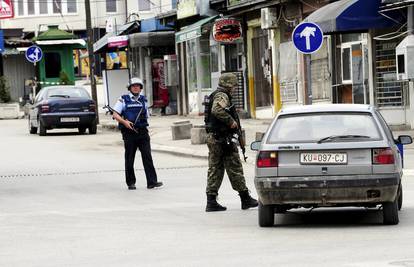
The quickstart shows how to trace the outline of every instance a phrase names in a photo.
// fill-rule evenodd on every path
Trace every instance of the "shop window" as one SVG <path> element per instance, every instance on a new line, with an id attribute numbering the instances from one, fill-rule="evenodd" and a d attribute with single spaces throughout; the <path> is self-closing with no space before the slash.
<path id="1" fill-rule="evenodd" d="M 199 67 L 200 78 L 200 85 L 199 83 L 200 88 L 210 88 L 211 86 L 211 80 L 210 59 L 210 54 L 209 39 L 207 38 L 201 38 L 199 39 L 200 45 L 200 63 L 201 63 Z"/>
<path id="2" fill-rule="evenodd" d="M 341 52 L 342 58 L 342 83 L 347 84 L 352 83 L 351 70 L 351 47 L 344 47 Z"/>
<path id="3" fill-rule="evenodd" d="M 219 54 L 218 49 L 219 49 L 219 45 L 215 45 L 210 47 L 211 68 L 211 72 L 218 72 L 219 70 L 219 65 L 218 58 Z"/>
<path id="4" fill-rule="evenodd" d="M 61 69 L 61 59 L 60 54 L 55 52 L 50 52 L 52 53 L 45 53 L 45 66 L 46 78 L 59 78 L 59 76 Z"/>
<path id="5" fill-rule="evenodd" d="M 187 54 L 187 73 L 188 91 L 191 92 L 196 91 L 197 87 L 197 59 L 196 61 L 197 55 L 196 51 L 197 45 L 197 39 L 193 39 L 186 42 L 187 48 L 186 46 Z"/>
<path id="6" fill-rule="evenodd" d="M 325 100 L 331 98 L 331 75 L 330 71 L 329 60 L 328 46 L 329 40 L 326 36 L 322 45 L 320 49 L 316 52 L 311 55 L 311 80 L 312 96 L 314 100 Z"/>

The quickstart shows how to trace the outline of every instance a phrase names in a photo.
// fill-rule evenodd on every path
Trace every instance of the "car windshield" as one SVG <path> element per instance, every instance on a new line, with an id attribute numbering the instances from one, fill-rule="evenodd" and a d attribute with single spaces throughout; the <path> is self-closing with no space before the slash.
<path id="1" fill-rule="evenodd" d="M 89 98 L 89 97 L 88 93 L 85 90 L 81 88 L 76 88 L 71 87 L 67 88 L 52 88 L 47 91 L 47 98 Z"/>
<path id="2" fill-rule="evenodd" d="M 313 113 L 307 114 L 284 115 L 280 116 L 272 129 L 268 138 L 268 143 L 311 142 L 316 142 L 320 143 L 329 142 L 347 142 L 379 140 L 380 136 L 378 128 L 374 119 L 370 113 Z"/>

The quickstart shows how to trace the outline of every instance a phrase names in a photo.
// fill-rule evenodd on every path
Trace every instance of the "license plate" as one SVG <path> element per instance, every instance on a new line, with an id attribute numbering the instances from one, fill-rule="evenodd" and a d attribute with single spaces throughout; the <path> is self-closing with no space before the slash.
<path id="1" fill-rule="evenodd" d="M 63 117 L 65 118 L 61 118 L 60 121 L 63 122 L 79 122 L 79 117 Z"/>
<path id="2" fill-rule="evenodd" d="M 347 164 L 347 154 L 345 153 L 301 153 L 300 156 L 300 163 L 303 164 Z"/>

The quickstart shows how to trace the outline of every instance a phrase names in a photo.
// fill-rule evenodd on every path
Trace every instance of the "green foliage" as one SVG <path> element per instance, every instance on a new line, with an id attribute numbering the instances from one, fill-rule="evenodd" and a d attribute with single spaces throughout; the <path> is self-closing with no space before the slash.
<path id="1" fill-rule="evenodd" d="M 74 85 L 74 81 L 71 81 L 69 78 L 68 74 L 63 70 L 62 70 L 59 75 L 59 83 L 65 85 Z"/>
<path id="2" fill-rule="evenodd" d="M 0 102 L 7 103 L 11 101 L 10 90 L 10 88 L 6 79 L 4 76 L 0 76 Z"/>

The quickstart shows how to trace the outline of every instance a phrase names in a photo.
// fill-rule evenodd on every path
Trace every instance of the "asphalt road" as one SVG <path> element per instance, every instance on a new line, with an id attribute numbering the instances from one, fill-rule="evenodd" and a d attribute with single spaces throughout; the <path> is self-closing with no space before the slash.
<path id="1" fill-rule="evenodd" d="M 139 156 L 136 164 L 138 180 L 136 191 L 127 191 L 123 179 L 123 149 L 119 134 L 112 132 L 100 132 L 96 135 L 79 135 L 73 131 L 56 131 L 45 137 L 28 134 L 26 120 L 0 121 L 0 266 L 344 266 L 414 266 L 414 164 L 412 151 L 407 150 L 406 159 L 407 174 L 404 179 L 404 205 L 400 215 L 400 224 L 396 226 L 383 226 L 381 211 L 352 208 L 338 209 L 297 210 L 276 217 L 276 225 L 271 228 L 259 228 L 257 224 L 257 209 L 241 211 L 238 197 L 225 179 L 221 190 L 220 202 L 228 207 L 227 212 L 213 213 L 204 213 L 205 199 L 204 191 L 208 163 L 204 160 L 154 153 L 154 159 L 159 177 L 165 184 L 164 188 L 147 191 Z M 255 196 L 252 165 L 244 165 L 249 187 Z"/>

